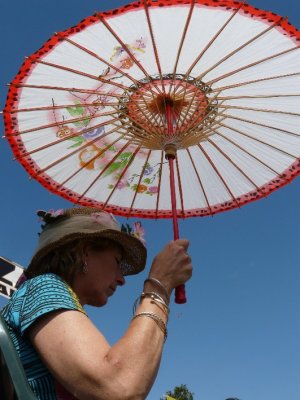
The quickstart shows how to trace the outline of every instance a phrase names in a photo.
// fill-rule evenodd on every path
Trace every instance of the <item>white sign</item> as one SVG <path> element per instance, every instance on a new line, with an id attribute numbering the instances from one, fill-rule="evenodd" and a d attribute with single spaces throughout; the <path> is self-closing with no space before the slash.
<path id="1" fill-rule="evenodd" d="M 9 298 L 12 296 L 16 289 L 15 285 L 23 272 L 24 268 L 17 263 L 7 259 L 0 255 L 0 295 Z"/>

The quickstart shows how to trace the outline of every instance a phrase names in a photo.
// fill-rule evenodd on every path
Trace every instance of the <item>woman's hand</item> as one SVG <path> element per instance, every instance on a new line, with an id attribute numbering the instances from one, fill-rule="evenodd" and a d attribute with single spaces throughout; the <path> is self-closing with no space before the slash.
<path id="1" fill-rule="evenodd" d="M 170 296 L 173 289 L 178 286 L 185 283 L 192 275 L 192 266 L 191 259 L 187 252 L 189 245 L 189 241 L 185 239 L 178 239 L 167 244 L 163 250 L 154 258 L 149 276 L 158 279 L 166 288 Z"/>

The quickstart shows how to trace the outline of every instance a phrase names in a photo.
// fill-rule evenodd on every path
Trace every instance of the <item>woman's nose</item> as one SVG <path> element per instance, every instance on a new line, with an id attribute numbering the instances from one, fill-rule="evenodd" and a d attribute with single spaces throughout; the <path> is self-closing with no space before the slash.
<path id="1" fill-rule="evenodd" d="M 117 277 L 117 283 L 120 287 L 121 286 L 125 285 L 126 282 L 124 277 L 122 273 L 121 274 L 121 270 Z"/>

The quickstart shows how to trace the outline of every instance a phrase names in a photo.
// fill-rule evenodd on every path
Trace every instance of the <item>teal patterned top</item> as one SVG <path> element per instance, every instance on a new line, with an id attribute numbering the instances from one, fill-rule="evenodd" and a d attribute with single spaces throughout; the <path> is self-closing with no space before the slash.
<path id="1" fill-rule="evenodd" d="M 58 310 L 76 310 L 85 313 L 76 295 L 73 291 L 61 278 L 54 274 L 49 273 L 31 279 L 24 282 L 8 302 L 1 312 L 8 326 L 13 342 L 22 362 L 27 377 L 30 385 L 34 393 L 39 400 L 57 400 L 74 399 L 52 376 L 41 360 L 38 354 L 26 336 L 26 331 L 37 319 L 46 314 Z"/>

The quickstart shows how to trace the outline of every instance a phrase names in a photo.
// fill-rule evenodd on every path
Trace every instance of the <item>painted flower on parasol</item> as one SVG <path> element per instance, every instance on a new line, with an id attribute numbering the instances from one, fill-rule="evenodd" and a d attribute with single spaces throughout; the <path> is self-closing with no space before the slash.
<path id="1" fill-rule="evenodd" d="M 32 176 L 50 190 L 73 202 L 97 207 L 126 217 L 173 218 L 174 238 L 179 236 L 177 219 L 181 218 L 210 215 L 237 207 L 266 196 L 294 179 L 300 173 L 300 113 L 300 58 L 299 54 L 300 32 L 284 18 L 233 0 L 173 0 L 149 1 L 143 0 L 114 10 L 90 16 L 74 27 L 51 37 L 39 51 L 28 57 L 10 86 L 4 116 L 7 137 L 17 158 Z M 176 301 L 184 302 L 184 295 Z"/>

